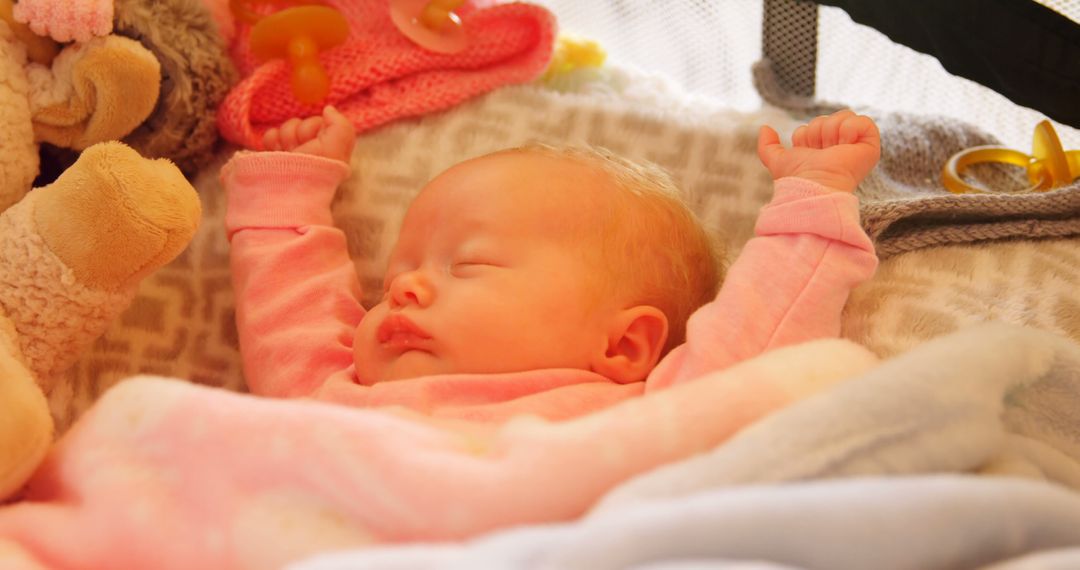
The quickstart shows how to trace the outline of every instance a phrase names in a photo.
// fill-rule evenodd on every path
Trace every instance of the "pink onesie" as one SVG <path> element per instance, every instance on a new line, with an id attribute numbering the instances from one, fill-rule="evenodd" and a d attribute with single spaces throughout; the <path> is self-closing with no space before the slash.
<path id="1" fill-rule="evenodd" d="M 542 370 L 505 374 L 431 376 L 396 382 L 372 383 L 356 376 L 353 364 L 352 335 L 365 313 L 359 302 L 359 284 L 341 231 L 333 226 L 329 204 L 338 186 L 350 172 L 347 164 L 323 158 L 284 152 L 238 153 L 221 173 L 228 192 L 227 229 L 232 248 L 233 282 L 237 297 L 237 322 L 246 379 L 253 394 L 281 397 L 309 396 L 356 406 L 402 406 L 430 415 L 476 420 L 502 420 L 524 411 L 555 420 L 577 416 L 634 396 L 719 370 L 768 350 L 813 339 L 839 336 L 841 310 L 851 289 L 871 275 L 877 263 L 871 242 L 859 225 L 858 200 L 851 194 L 828 190 L 806 180 L 790 178 L 777 181 L 774 200 L 762 211 L 756 226 L 757 237 L 748 242 L 731 269 L 716 299 L 693 314 L 688 323 L 686 343 L 670 352 L 643 383 L 618 384 L 590 371 Z"/>
<path id="2" fill-rule="evenodd" d="M 29 483 L 24 501 L 0 508 L 0 567 L 7 569 L 199 569 L 276 568 L 316 553 L 378 544 L 461 539 L 518 525 L 573 520 L 619 483 L 648 470 L 712 449 L 760 418 L 867 369 L 875 361 L 869 353 L 841 341 L 750 358 L 773 348 L 838 334 L 840 311 L 851 288 L 872 274 L 877 260 L 858 222 L 857 199 L 798 179 L 783 179 L 717 298 L 690 318 L 687 343 L 673 350 L 645 381 L 625 387 L 586 371 L 534 371 L 514 374 L 441 376 L 372 384 L 355 377 L 352 366 L 351 335 L 364 313 L 358 302 L 358 286 L 342 233 L 331 225 L 329 202 L 348 170 L 345 164 L 308 156 L 268 153 L 240 155 L 223 170 L 229 193 L 228 229 L 233 249 L 239 327 L 250 389 L 266 398 L 213 389 L 177 380 L 138 378 L 123 382 L 104 395 L 52 449 Z"/>

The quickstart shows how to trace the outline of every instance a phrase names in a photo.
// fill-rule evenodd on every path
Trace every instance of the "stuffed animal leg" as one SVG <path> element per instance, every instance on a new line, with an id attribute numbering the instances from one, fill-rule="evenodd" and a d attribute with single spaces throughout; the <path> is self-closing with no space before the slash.
<path id="1" fill-rule="evenodd" d="M 178 255 L 186 246 L 196 230 L 201 213 L 197 194 L 180 172 L 169 160 L 147 160 L 122 143 L 106 142 L 90 147 L 52 184 L 32 191 L 27 197 L 0 216 L 0 307 L 14 323 L 19 335 L 21 349 L 32 373 L 41 383 L 70 366 L 82 349 L 103 333 L 110 321 L 128 305 L 140 280 Z"/>
<path id="2" fill-rule="evenodd" d="M 34 190 L 0 216 L 0 322 L 7 318 L 8 341 L 0 343 L 0 500 L 19 487 L 40 460 L 40 441 L 52 439 L 52 420 L 40 421 L 49 381 L 71 365 L 81 351 L 98 337 L 131 301 L 140 280 L 171 260 L 186 247 L 197 228 L 201 213 L 197 194 L 177 168 L 167 160 L 148 160 L 120 142 L 108 142 L 92 146 L 52 184 Z"/>
<path id="3" fill-rule="evenodd" d="M 0 419 L 0 498 L 8 496 L 23 484 L 44 457 L 53 437 L 53 425 L 46 398 L 22 360 L 14 327 L 8 319 L 0 315 Z"/>
<path id="4" fill-rule="evenodd" d="M 29 83 L 25 69 L 27 64 L 27 46 L 19 40 L 14 30 L 0 16 L 0 212 L 18 201 L 30 188 L 39 168 L 38 148 L 34 138 L 29 99 Z M 0 11 L 5 6 L 0 3 Z"/>

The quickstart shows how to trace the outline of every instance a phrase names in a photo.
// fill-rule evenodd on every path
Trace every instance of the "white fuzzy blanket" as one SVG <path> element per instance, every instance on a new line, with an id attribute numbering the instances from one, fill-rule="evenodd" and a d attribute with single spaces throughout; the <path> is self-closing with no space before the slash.
<path id="1" fill-rule="evenodd" d="M 783 568 L 858 569 L 922 569 L 970 568 L 1069 547 L 1080 553 L 1080 429 L 1080 346 L 1056 335 L 1017 327 L 995 325 L 975 328 L 935 340 L 880 365 L 865 374 L 762 419 L 712 451 L 641 475 L 609 492 L 583 521 L 566 525 L 516 529 L 483 537 L 462 545 L 435 544 L 338 554 L 295 565 L 292 570 L 499 568 L 585 569 L 676 568 L 680 561 L 697 560 L 709 568 L 744 568 L 767 562 Z"/>

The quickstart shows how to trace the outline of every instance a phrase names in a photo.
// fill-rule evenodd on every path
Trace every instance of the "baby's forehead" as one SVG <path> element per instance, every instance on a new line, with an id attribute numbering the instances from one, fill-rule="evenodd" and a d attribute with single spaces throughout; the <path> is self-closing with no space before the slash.
<path id="1" fill-rule="evenodd" d="M 584 208 L 600 207 L 605 200 L 611 199 L 611 178 L 599 167 L 571 158 L 547 155 L 525 150 L 514 150 L 481 156 L 460 163 L 441 173 L 420 190 L 410 209 L 448 209 L 490 213 L 502 209 L 532 209 L 537 215 L 563 210 L 580 211 Z M 489 204 L 492 208 L 480 208 Z"/>
<path id="2" fill-rule="evenodd" d="M 545 156 L 506 154 L 486 156 L 462 163 L 446 171 L 423 188 L 408 210 L 401 229 L 401 237 L 426 237 L 425 241 L 459 236 L 471 232 L 484 232 L 508 236 L 531 236 L 535 238 L 579 239 L 595 232 L 598 219 L 603 217 L 611 198 L 604 187 L 606 179 L 572 162 Z"/>

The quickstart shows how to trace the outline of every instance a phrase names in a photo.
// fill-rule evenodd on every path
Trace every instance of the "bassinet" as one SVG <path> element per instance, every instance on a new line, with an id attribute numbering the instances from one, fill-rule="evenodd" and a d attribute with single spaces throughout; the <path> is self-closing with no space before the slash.
<path id="1" fill-rule="evenodd" d="M 927 206 L 940 184 L 907 181 L 896 168 L 882 170 L 866 192 L 885 257 L 876 278 L 854 294 L 845 313 L 845 335 L 884 358 L 908 355 L 880 374 L 882 390 L 897 390 L 893 408 L 879 410 L 883 415 L 925 412 L 924 419 L 892 431 L 835 419 L 872 395 L 859 393 L 770 420 L 709 454 L 614 491 L 595 517 L 578 526 L 521 530 L 460 546 L 425 546 L 328 557 L 296 568 L 575 567 L 585 568 L 676 567 L 676 560 L 697 560 L 709 568 L 736 567 L 738 561 L 769 560 L 773 567 L 842 568 L 974 567 L 1050 548 L 1072 548 L 1052 555 L 1080 566 L 1080 534 L 1060 529 L 1080 515 L 1054 504 L 1080 508 L 1074 489 L 1080 488 L 1080 422 L 1071 407 L 1080 399 L 1080 347 L 1080 184 L 1057 190 L 1049 219 L 1031 213 L 1023 201 L 998 219 L 994 211 L 970 207 L 960 219 Z M 532 85 L 505 87 L 445 112 L 397 123 L 362 135 L 353 159 L 356 173 L 335 203 L 335 218 L 346 231 L 359 273 L 368 284 L 377 281 L 403 209 L 423 181 L 461 159 L 535 138 L 586 141 L 658 163 L 671 171 L 701 215 L 736 250 L 750 235 L 754 215 L 770 194 L 769 180 L 754 158 L 753 136 L 762 121 L 789 132 L 799 115 L 829 108 L 833 101 L 869 109 L 893 134 L 896 150 L 920 141 L 931 131 L 954 146 L 892 157 L 930 180 L 944 157 L 991 134 L 1007 145 L 1024 150 L 1039 112 L 1023 109 L 971 83 L 903 66 L 915 54 L 889 43 L 896 59 L 860 67 L 849 60 L 861 52 L 841 47 L 848 60 L 836 62 L 835 40 L 853 26 L 839 10 L 797 0 L 687 2 L 674 5 L 627 2 L 581 3 L 546 1 L 569 30 L 577 21 L 612 26 L 577 30 L 601 39 L 616 63 L 601 72 L 583 72 L 557 88 Z M 65 427 L 113 384 L 135 375 L 159 375 L 243 392 L 234 325 L 218 171 L 233 149 L 228 147 L 195 180 L 204 204 L 204 225 L 185 254 L 144 283 L 133 305 L 51 393 L 54 414 Z M 947 369 L 944 352 L 995 346 L 1006 359 L 1049 345 L 1045 368 L 995 380 L 1000 394 L 976 382 L 945 395 L 926 385 L 904 393 L 903 376 Z M 1066 148 L 1080 148 L 1075 96 L 1027 98 L 1068 124 L 1056 124 Z M 664 71 L 680 75 L 683 85 L 631 66 L 635 50 L 655 50 Z M 981 448 L 962 437 L 965 429 L 1039 444 Z M 827 418 L 850 431 L 791 438 L 791 430 L 810 430 L 814 418 Z M 1053 5 L 1073 26 L 1067 53 L 1080 54 L 1075 27 L 1076 1 Z M 970 474 L 981 470 L 1051 480 L 1054 485 L 991 479 Z M 1062 73 L 1077 94 L 1079 58 L 1061 62 Z M 981 389 L 1002 397 L 970 408 L 958 405 Z M 980 511 L 1023 528 L 1018 539 L 1007 525 L 978 524 Z M 791 485 L 723 494 L 728 486 L 783 482 Z M 901 68 L 930 82 L 897 86 Z M 851 509 L 852 524 L 840 524 L 829 518 L 836 508 Z M 1017 325 L 1026 329 L 972 329 L 985 321 Z M 860 83 L 827 72 L 831 65 L 851 70 Z M 956 511 L 926 523 L 943 501 Z M 826 446 L 861 433 L 866 439 L 826 450 Z M 968 535 L 949 534 L 958 525 L 972 525 Z M 959 357 L 955 361 L 973 371 L 976 363 Z M 847 484 L 841 476 L 874 476 Z M 989 379 L 996 373 L 988 366 L 977 369 Z M 732 474 L 738 464 L 759 469 Z M 771 106 L 760 107 L 754 86 Z M 1057 392 L 1034 391 L 1040 381 Z M 805 479 L 833 479 L 827 482 L 795 484 Z M 889 57 L 869 48 L 862 56 Z M 1039 424 L 1017 408 L 1054 425 Z M 984 423 L 963 423 L 966 413 Z M 911 502 L 880 499 L 898 494 Z M 625 514 L 625 525 L 608 526 Z M 642 548 L 626 547 L 637 536 Z"/>

